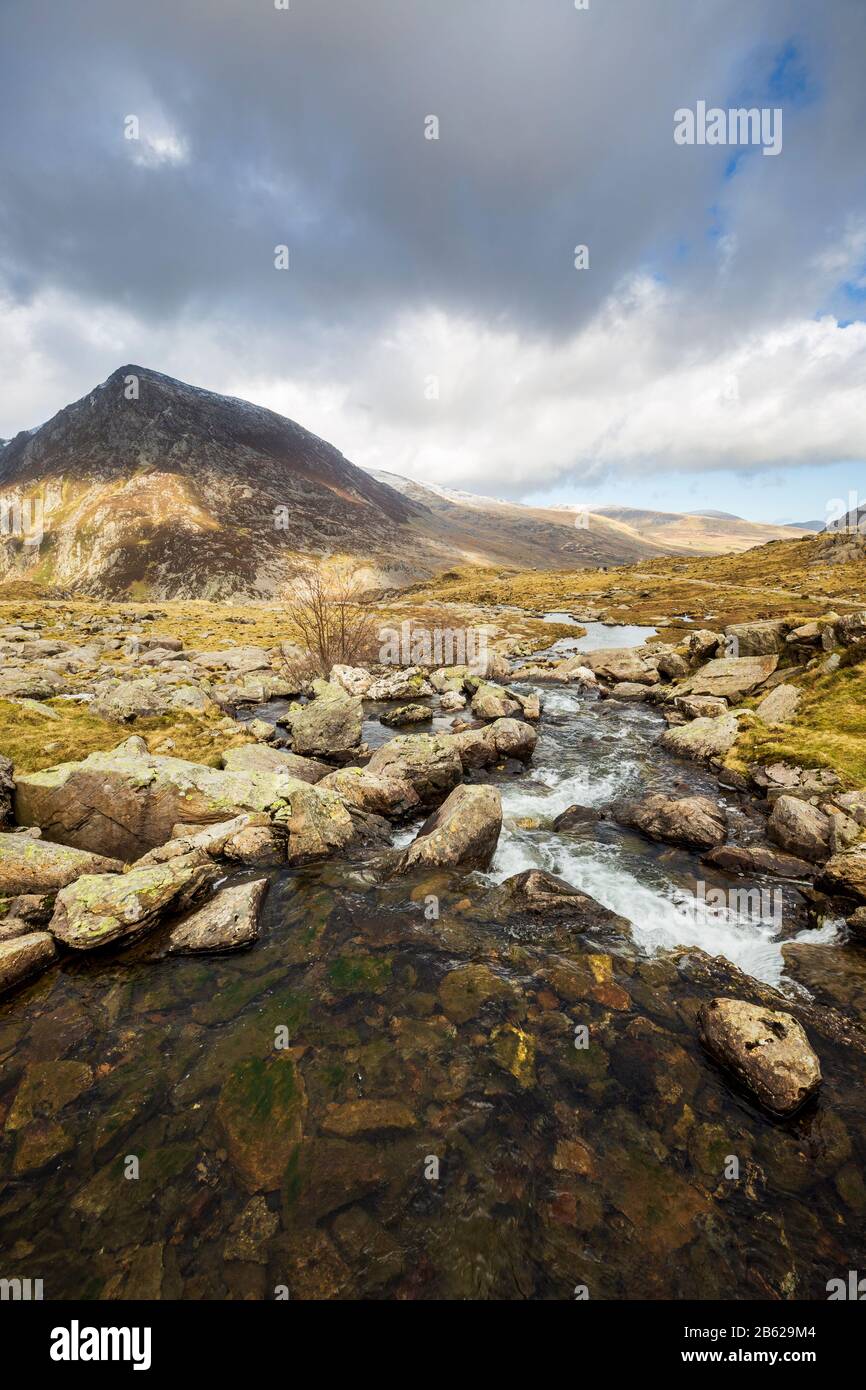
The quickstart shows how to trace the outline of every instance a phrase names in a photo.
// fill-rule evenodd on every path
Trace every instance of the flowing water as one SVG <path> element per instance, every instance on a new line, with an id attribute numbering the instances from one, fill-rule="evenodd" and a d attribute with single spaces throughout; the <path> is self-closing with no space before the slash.
<path id="1" fill-rule="evenodd" d="M 511 765 L 481 776 L 501 787 L 505 824 L 489 874 L 380 881 L 371 865 L 335 862 L 272 874 L 258 945 L 233 957 L 159 959 L 157 937 L 124 952 L 69 959 L 0 1006 L 0 1276 L 42 1278 L 46 1297 L 301 1298 L 569 1298 L 584 1284 L 593 1298 L 824 1298 L 826 1282 L 864 1261 L 866 1122 L 862 1052 L 813 1036 L 825 1077 L 817 1102 L 784 1124 L 769 1120 L 710 1063 L 695 1040 L 694 1012 L 717 988 L 718 974 L 669 948 L 700 946 L 802 999 L 809 980 L 787 978 L 781 946 L 796 937 L 809 942 L 819 1002 L 838 1003 L 863 1016 L 863 988 L 833 921 L 822 921 L 802 887 L 768 883 L 764 911 L 695 911 L 696 889 L 734 886 L 686 851 L 651 844 L 605 820 L 559 834 L 550 822 L 571 804 L 594 808 L 658 790 L 726 797 L 708 772 L 666 757 L 657 744 L 663 721 L 650 707 L 596 700 L 567 686 L 546 686 L 538 747 L 528 770 Z M 575 933 L 563 922 L 502 914 L 495 886 L 530 866 L 548 868 L 632 922 L 632 932 Z M 753 807 L 732 793 L 727 804 L 733 839 L 746 843 L 761 832 Z M 369 743 L 393 736 L 370 707 Z M 355 1101 L 388 1102 L 376 1119 Z M 592 634 L 595 645 L 615 645 L 607 628 Z M 431 704 L 432 727 L 449 727 Z"/>

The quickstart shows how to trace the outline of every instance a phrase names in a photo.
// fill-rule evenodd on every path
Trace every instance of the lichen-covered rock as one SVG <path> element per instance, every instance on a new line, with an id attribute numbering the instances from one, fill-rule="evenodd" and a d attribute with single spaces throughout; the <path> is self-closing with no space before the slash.
<path id="1" fill-rule="evenodd" d="M 831 848 L 831 825 L 829 817 L 822 811 L 799 797 L 783 794 L 775 802 L 768 821 L 767 829 L 769 837 L 785 851 L 810 862 L 819 862 L 828 858 Z"/>
<path id="2" fill-rule="evenodd" d="M 380 715 L 380 722 L 387 726 L 397 727 L 430 721 L 432 717 L 432 709 L 427 706 L 412 703 L 398 706 Z"/>
<path id="3" fill-rule="evenodd" d="M 226 750 L 222 755 L 223 767 L 229 771 L 285 772 L 294 778 L 315 785 L 332 770 L 328 764 L 315 759 L 300 756 L 288 751 L 271 747 L 266 744 L 257 743 L 240 745 Z"/>
<path id="4" fill-rule="evenodd" d="M 769 1112 L 780 1116 L 789 1115 L 799 1109 L 817 1090 L 822 1078 L 819 1061 L 801 1025 L 792 1015 L 736 999 L 717 997 L 702 1006 L 698 1015 L 698 1025 L 701 1041 L 714 1058 L 737 1078 Z"/>
<path id="5" fill-rule="evenodd" d="M 14 667 L 6 664 L 0 674 L 0 697 L 5 699 L 21 697 L 44 700 L 63 694 L 68 690 L 68 683 L 55 671 L 39 667 Z"/>
<path id="6" fill-rule="evenodd" d="M 463 767 L 454 735 L 408 734 L 394 737 L 374 752 L 366 768 L 370 774 L 393 776 L 406 781 L 412 786 L 422 804 L 428 805 L 442 798 L 462 779 Z"/>
<path id="7" fill-rule="evenodd" d="M 747 657 L 723 657 L 710 660 L 688 683 L 689 693 L 722 697 L 737 702 L 749 694 L 769 678 L 777 668 L 779 657 L 774 655 Z"/>
<path id="8" fill-rule="evenodd" d="M 170 840 L 150 851 L 136 862 L 138 866 L 160 863 L 200 850 L 212 857 L 251 866 L 260 866 L 284 863 L 287 856 L 287 832 L 285 826 L 274 822 L 264 813 L 244 813 L 225 822 L 200 829 L 180 824 L 173 826 Z"/>
<path id="9" fill-rule="evenodd" d="M 722 807 L 705 797 L 697 796 L 675 798 L 659 793 L 650 796 L 637 803 L 621 804 L 613 808 L 613 816 L 618 823 L 639 830 L 650 839 L 704 849 L 723 844 L 727 833 L 727 818 Z"/>
<path id="10" fill-rule="evenodd" d="M 378 678 L 368 688 L 365 698 L 372 701 L 384 701 L 396 699 L 412 699 L 433 694 L 433 688 L 420 667 L 409 667 Z"/>
<path id="11" fill-rule="evenodd" d="M 860 844 L 831 857 L 824 867 L 818 882 L 818 887 L 828 892 L 849 896 L 866 904 L 866 844 Z"/>
<path id="12" fill-rule="evenodd" d="M 291 795 L 291 810 L 284 822 L 289 833 L 287 859 L 290 864 L 300 864 L 347 851 L 365 843 L 383 843 L 387 838 L 389 829 L 386 822 L 377 816 L 349 806 L 335 791 L 301 784 Z"/>
<path id="13" fill-rule="evenodd" d="M 478 719 L 492 720 L 511 717 L 522 714 L 522 706 L 519 700 L 498 684 L 485 682 L 480 684 L 471 701 L 471 713 Z"/>
<path id="14" fill-rule="evenodd" d="M 712 849 L 702 857 L 704 862 L 726 872 L 742 875 L 752 875 L 763 873 L 794 880 L 811 879 L 815 876 L 816 866 L 801 858 L 761 845 L 740 846 L 728 845 Z"/>
<path id="15" fill-rule="evenodd" d="M 104 718 L 121 721 L 157 716 L 183 711 L 214 715 L 219 713 L 219 706 L 206 691 L 195 685 L 170 683 L 148 675 L 139 679 L 113 682 L 100 686 L 90 707 L 94 714 Z"/>
<path id="16" fill-rule="evenodd" d="M 704 718 L 714 719 L 726 714 L 728 707 L 727 701 L 720 697 L 684 695 L 675 697 L 673 704 L 675 709 L 680 712 L 689 720 Z"/>
<path id="17" fill-rule="evenodd" d="M 497 720 L 481 729 L 468 729 L 448 736 L 456 747 L 463 767 L 467 769 L 490 766 L 510 757 L 520 761 L 528 761 L 534 751 L 537 741 L 537 733 L 529 724 L 517 719 L 504 718 Z"/>
<path id="18" fill-rule="evenodd" d="M 629 682 L 647 685 L 656 685 L 659 680 L 658 672 L 644 660 L 635 649 L 624 648 L 622 649 L 601 649 L 581 654 L 581 661 L 599 678 L 610 683 Z"/>
<path id="19" fill-rule="evenodd" d="M 304 756 L 319 757 L 325 756 L 337 760 L 349 760 L 357 751 L 361 742 L 363 707 L 360 697 L 350 695 L 341 685 L 316 679 L 313 683 L 314 698 L 304 705 L 291 705 L 287 721 L 291 729 L 294 752 Z"/>
<path id="20" fill-rule="evenodd" d="M 393 872 L 404 872 L 416 867 L 473 869 L 482 870 L 488 868 L 495 852 L 502 824 L 501 796 L 497 788 L 490 786 L 473 786 L 461 785 L 451 792 L 440 808 L 427 820 L 413 843 L 400 854 Z"/>
<path id="21" fill-rule="evenodd" d="M 305 785 L 285 772 L 231 771 L 215 769 L 174 757 L 148 754 L 129 742 L 113 750 L 91 754 L 85 760 L 16 776 L 15 813 L 20 824 L 41 826 L 48 839 L 131 862 L 168 839 L 175 823 L 202 826 L 220 823 L 245 811 L 276 813 L 287 812 L 292 791 Z"/>
<path id="22" fill-rule="evenodd" d="M 801 699 L 801 692 L 798 687 L 787 683 L 782 683 L 769 692 L 756 707 L 756 712 L 759 718 L 769 725 L 789 722 L 796 715 Z"/>
<path id="23" fill-rule="evenodd" d="M 399 764 L 393 764 L 393 773 L 388 769 L 378 774 L 368 768 L 348 767 L 329 772 L 318 785 L 321 790 L 331 790 L 339 795 L 345 803 L 372 814 L 392 818 L 399 818 L 416 810 L 420 803 L 418 794 L 409 780 L 399 775 Z"/>
<path id="24" fill-rule="evenodd" d="M 365 668 L 337 664 L 332 667 L 329 678 L 331 682 L 339 685 L 351 695 L 363 698 L 367 696 L 369 690 L 374 681 L 372 674 Z"/>
<path id="25" fill-rule="evenodd" d="M 192 954 L 234 951 L 253 944 L 258 939 L 258 918 L 268 884 L 266 878 L 223 888 L 211 900 L 173 927 L 169 937 L 167 950 L 171 954 Z"/>
<path id="26" fill-rule="evenodd" d="M 784 638 L 790 624 L 779 620 L 762 620 L 758 621 L 732 624 L 726 626 L 725 633 L 737 656 L 742 658 L 778 654 L 784 649 Z"/>
<path id="27" fill-rule="evenodd" d="M 202 852 L 195 852 L 160 864 L 133 867 L 125 874 L 84 875 L 59 893 L 49 927 L 52 936 L 74 950 L 89 950 L 118 941 L 136 938 L 153 928 L 168 911 L 182 911 L 220 875 L 220 869 Z"/>
<path id="28" fill-rule="evenodd" d="M 0 833 L 0 895 L 39 894 L 56 892 L 84 874 L 117 873 L 124 867 L 121 861 L 49 841 L 26 833 Z"/>
<path id="29" fill-rule="evenodd" d="M 0 943 L 0 995 L 48 968 L 56 958 L 56 947 L 53 937 L 47 932 L 31 932 Z"/>
<path id="30" fill-rule="evenodd" d="M 682 726 L 668 729 L 661 737 L 661 744 L 670 752 L 676 755 L 704 762 L 722 758 L 729 752 L 736 740 L 739 731 L 737 718 L 733 715 L 725 715 L 720 717 L 699 717 Z"/>

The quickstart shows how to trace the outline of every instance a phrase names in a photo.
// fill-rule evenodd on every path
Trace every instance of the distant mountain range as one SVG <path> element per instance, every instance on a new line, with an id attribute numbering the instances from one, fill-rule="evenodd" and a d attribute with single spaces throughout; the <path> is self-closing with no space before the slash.
<path id="1" fill-rule="evenodd" d="M 791 528 L 765 526 L 718 514 L 688 515 L 611 507 L 588 513 L 578 508 L 543 508 L 486 498 L 355 466 L 331 445 L 295 423 L 265 408 L 188 385 L 149 369 L 128 365 L 37 429 L 22 432 L 0 448 L 0 499 L 5 503 L 0 542 L 0 581 L 28 581 L 45 589 L 126 598 L 274 598 L 280 594 L 293 567 L 310 555 L 358 563 L 373 586 L 399 586 L 456 565 L 563 569 L 620 565 L 659 554 L 706 554 L 745 548 L 792 534 Z"/>

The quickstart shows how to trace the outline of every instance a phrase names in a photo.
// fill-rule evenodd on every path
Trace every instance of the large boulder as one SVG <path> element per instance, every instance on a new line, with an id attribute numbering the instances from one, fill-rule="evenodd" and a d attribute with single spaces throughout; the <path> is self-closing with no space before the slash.
<path id="1" fill-rule="evenodd" d="M 400 818 L 416 810 L 420 804 L 420 798 L 411 781 L 398 774 L 399 764 L 380 773 L 372 772 L 369 768 L 347 767 L 330 772 L 318 785 L 321 790 L 330 790 L 338 794 L 346 804 L 368 813 L 389 818 Z"/>
<path id="2" fill-rule="evenodd" d="M 704 862 L 727 873 L 748 876 L 766 874 L 796 880 L 813 879 L 816 872 L 816 866 L 801 858 L 762 845 L 738 846 L 730 845 L 714 848 L 702 857 Z"/>
<path id="3" fill-rule="evenodd" d="M 400 854 L 392 872 L 404 872 L 416 867 L 439 868 L 459 868 L 465 871 L 488 869 L 495 852 L 502 824 L 501 795 L 496 787 L 460 785 L 452 791 L 440 808 L 427 820 L 410 846 Z"/>
<path id="4" fill-rule="evenodd" d="M 731 624 L 725 627 L 725 634 L 729 641 L 728 646 L 733 645 L 733 653 L 742 658 L 778 654 L 784 649 L 784 638 L 789 625 L 783 621 L 774 620 L 760 621 Z"/>
<path id="5" fill-rule="evenodd" d="M 481 729 L 470 729 L 448 736 L 458 751 L 463 767 L 467 769 L 491 766 L 505 759 L 510 758 L 525 762 L 531 758 L 537 742 L 537 733 L 530 725 L 520 720 L 502 718 Z"/>
<path id="6" fill-rule="evenodd" d="M 673 798 L 660 793 L 651 795 L 639 802 L 613 807 L 613 817 L 618 823 L 638 830 L 653 840 L 705 849 L 720 845 L 725 841 L 727 830 L 727 820 L 724 810 L 714 802 L 702 796 Z"/>
<path id="7" fill-rule="evenodd" d="M 837 639 L 842 646 L 849 646 L 866 636 L 866 609 L 846 615 L 838 619 L 835 625 L 835 631 Z"/>
<path id="8" fill-rule="evenodd" d="M 340 761 L 348 761 L 356 754 L 361 742 L 363 707 L 360 697 L 349 695 L 340 685 L 316 679 L 313 683 L 314 698 L 305 705 L 292 705 L 288 716 L 294 751 L 301 755 L 315 757 L 325 756 Z"/>
<path id="9" fill-rule="evenodd" d="M 263 743 L 241 745 L 226 750 L 222 755 L 223 768 L 230 771 L 264 771 L 273 772 L 284 771 L 294 778 L 312 784 L 317 783 L 333 770 L 328 764 L 315 759 L 300 756 L 282 749 L 273 748 Z"/>
<path id="10" fill-rule="evenodd" d="M 40 826 L 50 840 L 131 862 L 170 838 L 175 823 L 201 827 L 222 822 L 245 811 L 287 815 L 292 794 L 308 785 L 282 772 L 234 772 L 210 768 L 178 758 L 148 754 L 142 740 L 130 740 L 113 750 L 91 754 L 85 760 L 16 776 L 15 811 L 19 824 Z"/>
<path id="11" fill-rule="evenodd" d="M 348 694 L 359 697 L 366 697 L 375 677 L 365 668 L 338 664 L 332 667 L 329 678 L 331 682 L 340 685 Z"/>
<path id="12" fill-rule="evenodd" d="M 837 854 L 833 855 L 825 865 L 817 886 L 828 892 L 851 897 L 866 904 L 866 844 L 860 844 Z"/>
<path id="13" fill-rule="evenodd" d="M 801 701 L 801 692 L 799 688 L 789 683 L 783 683 L 778 685 L 763 698 L 756 708 L 757 715 L 764 723 L 771 725 L 790 722 L 797 712 Z"/>
<path id="14" fill-rule="evenodd" d="M 422 804 L 429 805 L 439 800 L 462 780 L 463 767 L 458 746 L 453 735 L 419 734 L 408 734 L 395 736 L 374 752 L 367 765 L 367 773 L 394 777 L 411 785 Z"/>
<path id="15" fill-rule="evenodd" d="M 673 754 L 703 762 L 724 758 L 735 742 L 739 733 L 738 721 L 734 715 L 725 715 L 720 717 L 698 717 L 688 724 L 669 729 L 660 737 L 662 746 Z"/>
<path id="16" fill-rule="evenodd" d="M 724 657 L 711 660 L 688 682 L 688 694 L 720 696 L 736 702 L 748 695 L 770 677 L 776 669 L 779 658 L 775 654 L 750 657 Z"/>
<path id="17" fill-rule="evenodd" d="M 207 854 L 212 858 L 249 866 L 259 867 L 284 863 L 287 857 L 287 832 L 285 826 L 274 822 L 264 813 L 244 813 L 225 822 L 200 829 L 180 824 L 173 826 L 170 840 L 148 852 L 137 861 L 138 867 L 165 862 L 197 851 Z"/>
<path id="18" fill-rule="evenodd" d="M 433 688 L 420 667 L 409 667 L 378 678 L 368 687 L 365 698 L 371 701 L 404 700 L 434 694 Z"/>
<path id="19" fill-rule="evenodd" d="M 658 672 L 638 655 L 636 649 L 624 648 L 622 649 L 601 649 L 581 654 L 581 661 L 599 678 L 610 683 L 631 682 L 647 685 L 653 685 L 659 682 Z"/>
<path id="20" fill-rule="evenodd" d="M 711 630 L 701 629 L 696 629 L 689 633 L 685 640 L 685 646 L 691 660 L 695 662 L 702 662 L 715 655 L 724 642 L 723 636 Z"/>
<path id="21" fill-rule="evenodd" d="M 196 665 L 206 670 L 217 671 L 229 671 L 240 674 L 271 670 L 270 654 L 263 648 L 252 646 L 239 646 L 215 651 L 205 651 L 190 653 L 190 660 Z"/>
<path id="22" fill-rule="evenodd" d="M 828 858 L 831 850 L 831 820 L 822 810 L 795 796 L 782 795 L 775 802 L 769 818 L 767 828 L 769 837 L 785 851 L 810 862 L 819 862 Z"/>
<path id="23" fill-rule="evenodd" d="M 258 936 L 258 921 L 261 905 L 268 886 L 266 878 L 242 883 L 222 889 L 211 900 L 173 927 L 170 934 L 167 949 L 169 954 L 195 954 L 234 951 L 253 944 Z"/>
<path id="24" fill-rule="evenodd" d="M 522 714 L 522 704 L 518 699 L 498 684 L 485 682 L 479 685 L 471 701 L 471 712 L 477 719 L 492 720 L 511 717 Z"/>
<path id="25" fill-rule="evenodd" d="M 86 950 L 136 938 L 153 928 L 167 912 L 183 910 L 220 875 L 220 870 L 207 855 L 199 851 L 159 864 L 132 867 L 126 874 L 85 875 L 59 892 L 49 929 L 55 938 L 74 950 Z"/>
<path id="26" fill-rule="evenodd" d="M 579 932 L 611 929 L 627 937 L 630 933 L 630 923 L 569 883 L 545 870 L 530 869 L 508 878 L 489 894 L 485 904 L 497 920 L 523 916 L 561 922 L 570 930 Z"/>
<path id="27" fill-rule="evenodd" d="M 0 895 L 55 893 L 84 874 L 117 873 L 123 869 L 123 863 L 118 860 L 35 837 L 27 833 L 0 833 Z"/>
<path id="28" fill-rule="evenodd" d="M 685 716 L 687 720 L 717 718 L 727 713 L 728 705 L 725 699 L 717 697 L 687 695 L 675 697 L 673 703 L 674 708 Z"/>
<path id="29" fill-rule="evenodd" d="M 820 1063 L 800 1023 L 790 1014 L 736 999 L 717 997 L 702 1006 L 698 1015 L 698 1025 L 701 1041 L 714 1058 L 753 1094 L 759 1103 L 774 1115 L 783 1116 L 794 1113 L 816 1092 L 821 1081 Z"/>
<path id="30" fill-rule="evenodd" d="M 0 995 L 44 970 L 55 960 L 57 952 L 53 937 L 47 932 L 38 931 L 26 933 L 5 941 L 0 941 Z"/>
<path id="31" fill-rule="evenodd" d="M 181 712 L 188 712 L 217 716 L 221 708 L 207 693 L 196 685 L 169 683 L 150 676 L 133 680 L 112 682 L 99 687 L 90 708 L 93 713 L 104 718 L 121 722 Z"/>
<path id="32" fill-rule="evenodd" d="M 37 667 L 14 667 L 4 663 L 4 668 L 0 673 L 0 698 L 24 697 L 42 701 L 63 694 L 68 690 L 68 683 L 55 671 Z"/>

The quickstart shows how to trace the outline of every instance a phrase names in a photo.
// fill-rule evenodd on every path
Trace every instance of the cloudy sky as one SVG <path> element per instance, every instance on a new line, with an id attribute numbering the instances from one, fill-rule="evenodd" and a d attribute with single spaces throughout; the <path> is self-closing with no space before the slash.
<path id="1" fill-rule="evenodd" d="M 767 520 L 823 517 L 829 500 L 866 487 L 866 2 L 858 0 L 587 0 L 406 0 L 205 0 L 1 0 L 0 22 L 0 437 L 39 423 L 129 361 L 276 408 L 332 441 L 354 462 L 474 491 L 542 502 L 611 502 L 689 510 L 712 506 Z M 781 109 L 783 149 L 770 157 L 758 146 L 676 144 L 675 111 L 707 106 Z M 288 247 L 289 269 L 275 268 L 275 247 Z M 576 246 L 588 247 L 588 267 L 575 268 Z"/>

